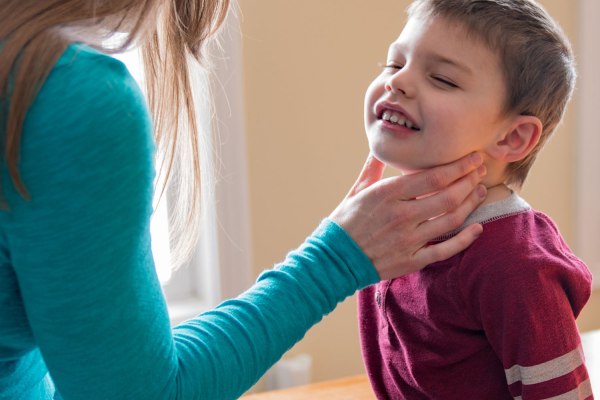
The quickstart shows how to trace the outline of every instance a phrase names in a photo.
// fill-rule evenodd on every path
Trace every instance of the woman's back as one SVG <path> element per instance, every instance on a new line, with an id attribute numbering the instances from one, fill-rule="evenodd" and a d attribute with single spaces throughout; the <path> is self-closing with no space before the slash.
<path id="1" fill-rule="evenodd" d="M 113 341 L 136 333 L 126 331 L 133 313 L 121 308 L 124 303 L 138 312 L 167 314 L 152 268 L 148 223 L 151 212 L 153 169 L 153 145 L 151 123 L 140 91 L 122 63 L 82 45 L 71 45 L 58 61 L 28 112 L 23 131 L 20 172 L 31 198 L 27 202 L 15 191 L 7 171 L 3 170 L 2 193 L 10 209 L 0 213 L 0 385 L 4 395 L 12 390 L 19 399 L 46 374 L 36 343 L 43 340 L 44 357 L 51 363 L 93 364 L 100 368 L 104 362 L 110 362 L 109 346 L 102 346 L 104 354 L 95 354 L 92 347 L 79 347 L 82 338 Z M 96 324 L 94 309 L 106 307 L 112 303 L 114 324 Z M 168 325 L 159 328 L 148 317 L 149 331 L 169 329 Z M 121 332 L 100 331 L 104 327 L 120 326 Z M 114 350 L 124 351 L 117 345 Z"/>

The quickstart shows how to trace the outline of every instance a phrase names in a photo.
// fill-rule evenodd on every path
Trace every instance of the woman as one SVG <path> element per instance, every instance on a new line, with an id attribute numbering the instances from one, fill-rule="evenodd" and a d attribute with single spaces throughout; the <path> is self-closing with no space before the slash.
<path id="1" fill-rule="evenodd" d="M 166 161 L 159 166 L 159 173 L 168 178 L 174 161 L 190 160 L 191 177 L 178 183 L 193 188 L 182 217 L 187 222 L 197 214 L 199 175 L 196 127 L 186 65 L 187 55 L 202 61 L 203 46 L 225 18 L 229 0 L 116 0 L 0 0 L 0 118 L 4 149 L 1 189 L 4 208 L 0 215 L 0 398 L 23 399 L 228 399 L 240 396 L 311 327 L 348 295 L 371 283 L 405 274 L 461 251 L 481 233 L 481 225 L 471 226 L 444 243 L 427 246 L 429 240 L 458 226 L 486 194 L 479 182 L 483 173 L 481 156 L 475 154 L 444 167 L 411 176 L 380 181 L 383 165 L 370 157 L 353 188 L 336 209 L 299 248 L 274 269 L 262 274 L 255 285 L 237 298 L 171 329 L 150 251 L 149 221 L 152 209 L 155 152 Z M 118 51 L 134 44 L 143 47 L 149 105 L 122 64 L 105 54 L 103 41 L 117 31 L 127 33 Z M 189 243 L 194 235 L 184 231 L 181 243 Z"/>

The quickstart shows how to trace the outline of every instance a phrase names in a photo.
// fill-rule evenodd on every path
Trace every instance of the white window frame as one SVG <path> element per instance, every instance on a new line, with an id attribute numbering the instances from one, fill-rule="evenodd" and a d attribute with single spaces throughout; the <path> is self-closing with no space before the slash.
<path id="1" fill-rule="evenodd" d="M 596 20 L 600 13 L 600 2 L 596 0 L 579 0 L 578 5 L 578 18 L 580 28 L 578 42 L 578 68 L 579 72 L 578 87 L 578 100 L 579 104 L 578 127 L 577 166 L 576 182 L 577 186 L 575 197 L 576 211 L 576 250 L 578 254 L 588 265 L 595 277 L 594 282 L 594 287 L 599 287 L 600 267 L 600 185 L 598 185 L 598 171 L 600 171 L 600 135 L 597 128 L 597 115 L 600 108 L 600 77 L 597 73 L 600 69 L 600 56 L 597 40 L 600 34 L 600 25 Z"/>
<path id="2" fill-rule="evenodd" d="M 197 105 L 200 129 L 203 136 L 202 145 L 213 151 L 203 151 L 201 158 L 203 171 L 214 176 L 211 190 L 203 190 L 203 205 L 206 209 L 200 222 L 200 238 L 196 249 L 188 264 L 181 267 L 162 288 L 166 295 L 172 326 L 215 306 L 225 299 L 235 297 L 251 285 L 251 260 L 250 221 L 243 93 L 241 30 L 239 18 L 231 11 L 219 35 L 218 46 L 211 46 L 212 68 L 208 74 L 198 70 L 192 72 L 193 92 L 202 94 Z M 168 210 L 168 191 L 165 197 Z M 117 57 L 127 62 L 126 57 Z M 238 9 L 232 3 L 232 10 Z"/>

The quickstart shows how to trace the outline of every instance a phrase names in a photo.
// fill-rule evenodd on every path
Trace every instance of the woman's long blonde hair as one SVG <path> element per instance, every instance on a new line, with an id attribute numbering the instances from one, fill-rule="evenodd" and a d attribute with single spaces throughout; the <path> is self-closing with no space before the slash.
<path id="1" fill-rule="evenodd" d="M 57 60 L 72 41 L 82 41 L 106 53 L 123 51 L 134 45 L 139 45 L 142 49 L 146 90 L 150 110 L 153 117 L 157 153 L 162 161 L 158 164 L 158 175 L 164 186 L 156 189 L 162 191 L 172 177 L 173 164 L 185 159 L 188 165 L 177 165 L 186 173 L 176 175 L 182 177 L 184 190 L 174 195 L 183 197 L 178 203 L 187 205 L 179 215 L 174 226 L 186 228 L 174 236 L 174 253 L 185 256 L 189 254 L 197 235 L 196 228 L 200 205 L 200 164 L 198 128 L 188 66 L 188 60 L 194 59 L 202 63 L 205 44 L 223 22 L 229 7 L 230 0 L 0 0 L 0 69 L 0 112 L 6 115 L 4 156 L 13 184 L 22 197 L 29 198 L 26 183 L 22 180 L 18 170 L 22 129 L 27 111 Z M 104 44 L 109 37 L 124 32 L 125 36 L 117 46 L 109 48 Z"/>

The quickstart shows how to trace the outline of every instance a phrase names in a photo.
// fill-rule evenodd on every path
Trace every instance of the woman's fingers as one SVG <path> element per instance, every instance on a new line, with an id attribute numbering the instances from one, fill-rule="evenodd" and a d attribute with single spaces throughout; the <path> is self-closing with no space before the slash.
<path id="1" fill-rule="evenodd" d="M 450 214 L 458 219 L 461 224 L 464 219 L 486 196 L 486 190 L 485 186 L 479 184 L 481 177 L 480 172 L 475 170 L 451 184 L 446 188 L 434 194 L 427 197 L 415 200 L 412 203 L 416 210 L 414 216 L 422 221 L 426 221 L 430 219 L 451 211 L 463 210 L 467 213 L 456 213 Z M 471 205 L 474 207 L 459 207 L 464 205 L 467 198 L 467 205 Z M 452 226 L 451 230 L 458 226 Z"/>
<path id="2" fill-rule="evenodd" d="M 425 266 L 440 261 L 445 260 L 464 250 L 469 246 L 479 237 L 483 230 L 483 227 L 479 224 L 474 224 L 467 227 L 451 238 L 441 242 L 423 247 L 415 253 L 415 264 Z"/>
<path id="3" fill-rule="evenodd" d="M 462 202 L 456 206 L 451 208 L 444 213 L 433 218 L 425 220 L 420 224 L 418 230 L 424 241 L 428 241 L 460 228 L 463 223 L 468 216 L 485 198 L 487 191 L 483 185 L 478 185 L 477 190 L 472 190 Z M 434 199 L 432 195 L 432 199 L 423 199 L 422 201 L 428 200 L 426 207 L 441 207 L 445 202 Z M 428 201 L 437 201 L 441 203 L 440 205 L 434 205 Z M 469 190 L 468 187 L 461 190 Z M 448 190 L 454 189 L 450 187 Z"/>
<path id="4" fill-rule="evenodd" d="M 356 194 L 380 180 L 384 172 L 385 166 L 382 162 L 377 159 L 370 153 L 357 180 L 352 187 L 347 196 L 352 196 Z"/>
<path id="5" fill-rule="evenodd" d="M 445 213 L 434 218 L 426 220 L 420 219 L 412 219 L 419 222 L 410 235 L 407 229 L 409 221 L 405 221 L 383 237 L 378 238 L 377 243 L 372 246 L 372 254 L 376 255 L 373 260 L 382 279 L 389 279 L 416 271 L 431 263 L 446 259 L 466 249 L 479 235 L 483 229 L 479 224 L 470 225 L 457 234 L 444 241 L 434 244 L 430 244 L 431 241 L 453 231 L 460 227 L 468 216 L 484 199 L 486 191 L 484 186 L 479 185 L 480 191 L 471 189 L 471 191 L 461 204 Z M 416 209 L 426 212 L 431 203 L 429 201 L 424 204 L 423 200 L 400 201 L 399 207 L 407 212 L 407 208 L 410 204 Z M 390 253 L 389 248 L 395 248 Z"/>
<path id="6" fill-rule="evenodd" d="M 403 177 L 404 181 L 403 185 L 398 187 L 401 191 L 398 195 L 400 200 L 408 200 L 412 199 L 440 191 L 457 180 L 482 166 L 483 159 L 480 153 L 472 153 L 454 162 L 409 175 Z M 479 172 L 485 173 L 485 169 L 484 170 Z"/>
<path id="7" fill-rule="evenodd" d="M 380 180 L 385 166 L 370 154 L 357 180 L 347 195 L 330 216 L 350 235 L 372 261 L 382 279 L 389 279 L 416 271 L 430 263 L 453 256 L 470 245 L 482 228 L 478 224 L 467 228 L 446 242 L 430 245 L 432 240 L 461 226 L 465 219 L 485 197 L 485 188 L 477 188 L 486 168 L 480 168 L 483 157 L 479 154 L 472 154 L 453 163 L 411 175 Z"/>

